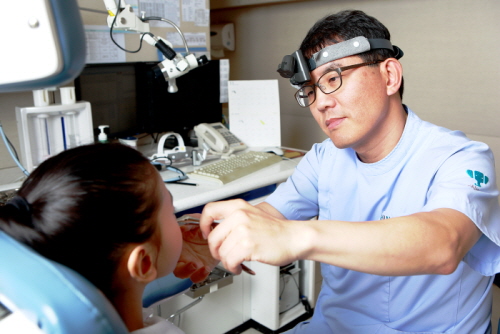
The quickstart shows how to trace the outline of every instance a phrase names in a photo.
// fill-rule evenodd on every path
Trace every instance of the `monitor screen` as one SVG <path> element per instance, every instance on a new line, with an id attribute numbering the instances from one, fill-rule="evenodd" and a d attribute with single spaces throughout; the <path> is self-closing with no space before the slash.
<path id="1" fill-rule="evenodd" d="M 134 135 L 140 131 L 140 127 L 137 121 L 137 114 L 136 73 L 134 63 L 123 63 L 119 64 L 105 64 L 87 65 L 79 76 L 75 81 L 75 93 L 77 101 L 87 101 L 91 103 L 93 127 L 95 136 L 99 125 L 108 125 L 110 138 Z"/>
<path id="2" fill-rule="evenodd" d="M 219 100 L 220 88 L 219 61 L 211 61 L 207 64 L 193 70 L 177 79 L 178 93 L 168 93 L 168 83 L 162 78 L 155 78 L 153 68 L 157 63 L 149 62 L 102 64 L 87 65 L 75 82 L 77 100 L 90 101 L 92 109 L 93 125 L 96 135 L 98 125 L 109 125 L 110 138 L 122 137 L 142 133 L 156 134 L 171 131 L 181 134 L 186 144 L 190 146 L 189 133 L 196 124 L 218 122 L 222 121 L 222 106 Z"/>
<path id="3" fill-rule="evenodd" d="M 163 78 L 155 79 L 152 68 L 155 63 L 138 63 L 136 68 L 137 82 L 138 120 L 144 132 L 155 133 L 170 131 L 176 132 L 182 135 L 187 144 L 188 133 L 196 124 L 203 123 L 221 122 L 222 118 L 222 106 L 220 102 L 220 86 L 219 61 L 211 61 L 205 65 L 195 69 L 177 79 L 178 93 L 168 93 L 168 84 Z"/>

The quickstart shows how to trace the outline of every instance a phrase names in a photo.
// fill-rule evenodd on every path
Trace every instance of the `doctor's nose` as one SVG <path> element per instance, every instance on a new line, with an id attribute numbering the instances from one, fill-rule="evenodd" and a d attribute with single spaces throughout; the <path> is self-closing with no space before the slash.
<path id="1" fill-rule="evenodd" d="M 334 95 L 334 93 L 327 94 L 323 93 L 320 89 L 316 87 L 316 89 L 315 94 L 316 94 L 314 103 L 310 106 L 314 108 L 315 108 L 319 111 L 325 111 L 335 106 L 336 104 L 336 99 Z"/>

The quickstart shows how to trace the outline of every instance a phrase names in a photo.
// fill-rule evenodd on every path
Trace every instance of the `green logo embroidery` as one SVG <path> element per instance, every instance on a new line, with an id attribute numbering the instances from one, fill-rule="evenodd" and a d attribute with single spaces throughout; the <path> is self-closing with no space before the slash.
<path id="1" fill-rule="evenodd" d="M 482 183 L 486 184 L 489 182 L 489 178 L 481 172 L 477 171 L 467 170 L 467 174 L 472 178 L 476 180 L 476 182 L 475 186 L 480 187 Z"/>

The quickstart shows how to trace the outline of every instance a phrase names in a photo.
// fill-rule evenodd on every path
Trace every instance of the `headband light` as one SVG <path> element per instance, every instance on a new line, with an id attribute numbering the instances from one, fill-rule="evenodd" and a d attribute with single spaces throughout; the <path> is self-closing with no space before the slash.
<path id="1" fill-rule="evenodd" d="M 359 36 L 352 39 L 328 46 L 313 54 L 311 58 L 306 60 L 300 50 L 295 51 L 292 55 L 288 55 L 283 58 L 282 62 L 278 67 L 278 71 L 282 77 L 289 78 L 292 85 L 301 85 L 311 80 L 309 72 L 326 63 L 349 56 L 359 54 L 368 51 L 378 49 L 388 49 L 395 53 L 394 58 L 399 59 L 403 56 L 403 51 L 396 46 L 393 46 L 389 40 L 383 39 L 368 39 L 362 36 Z"/>

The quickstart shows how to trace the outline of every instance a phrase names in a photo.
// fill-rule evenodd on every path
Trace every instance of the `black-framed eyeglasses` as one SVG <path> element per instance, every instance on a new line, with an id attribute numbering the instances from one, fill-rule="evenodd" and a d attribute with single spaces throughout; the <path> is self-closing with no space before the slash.
<path id="1" fill-rule="evenodd" d="M 298 103 L 302 107 L 307 107 L 314 103 L 316 98 L 316 94 L 315 89 L 317 87 L 325 94 L 330 94 L 338 90 L 342 85 L 342 72 L 347 70 L 376 64 L 381 62 L 384 60 L 376 60 L 374 61 L 366 62 L 333 69 L 323 74 L 318 80 L 316 84 L 302 86 L 295 94 L 295 97 Z"/>

